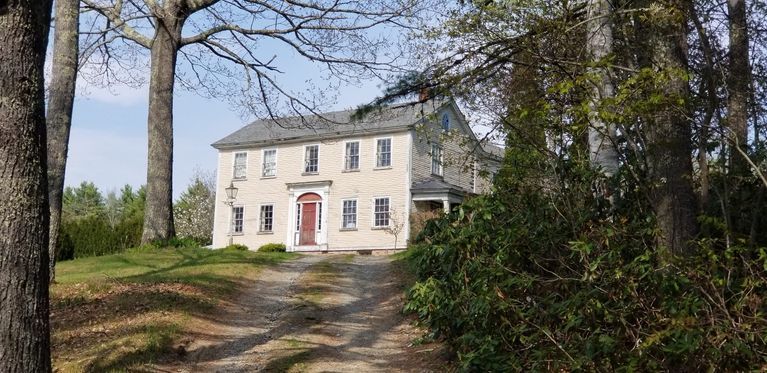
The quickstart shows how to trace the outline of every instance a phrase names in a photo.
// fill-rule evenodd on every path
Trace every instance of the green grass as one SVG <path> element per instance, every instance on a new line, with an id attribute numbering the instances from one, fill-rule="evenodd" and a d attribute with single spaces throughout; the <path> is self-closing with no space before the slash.
<path id="1" fill-rule="evenodd" d="M 54 366 L 62 372 L 97 371 L 121 371 L 153 361 L 168 353 L 176 340 L 183 337 L 189 326 L 196 317 L 203 319 L 216 309 L 218 303 L 228 299 L 241 288 L 257 278 L 260 269 L 297 256 L 289 253 L 263 253 L 235 250 L 213 250 L 197 248 L 135 250 L 120 254 L 80 259 L 57 263 L 57 282 L 51 288 Z"/>

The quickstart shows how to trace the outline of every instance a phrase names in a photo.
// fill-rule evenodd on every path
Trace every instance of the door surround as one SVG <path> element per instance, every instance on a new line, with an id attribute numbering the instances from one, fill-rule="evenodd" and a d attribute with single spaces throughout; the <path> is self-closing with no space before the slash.
<path id="1" fill-rule="evenodd" d="M 327 234 L 327 225 L 330 188 L 332 181 L 328 180 L 324 181 L 293 183 L 286 183 L 289 197 L 288 225 L 286 240 L 287 251 L 291 252 L 300 251 L 328 251 Z M 299 219 L 299 203 L 322 203 L 322 214 L 319 213 L 319 208 L 315 208 L 318 219 L 314 225 L 321 227 L 315 233 L 316 238 L 313 245 L 301 245 L 300 236 L 300 227 L 302 222 Z M 317 196 L 308 200 L 301 197 L 308 196 L 313 194 Z"/>

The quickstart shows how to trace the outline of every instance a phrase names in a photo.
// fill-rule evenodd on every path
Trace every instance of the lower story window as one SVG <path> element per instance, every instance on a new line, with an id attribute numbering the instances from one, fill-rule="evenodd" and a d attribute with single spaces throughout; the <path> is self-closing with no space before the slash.
<path id="1" fill-rule="evenodd" d="M 232 233 L 243 233 L 244 211 L 244 206 L 233 206 L 232 209 Z"/>
<path id="2" fill-rule="evenodd" d="M 260 232 L 272 232 L 273 228 L 274 206 L 272 205 L 260 205 Z"/>
<path id="3" fill-rule="evenodd" d="M 381 198 L 375 198 L 374 203 L 374 227 L 389 227 L 390 211 L 390 201 L 389 197 L 383 197 Z"/>
<path id="4" fill-rule="evenodd" d="M 352 229 L 357 227 L 357 200 L 343 200 L 342 223 L 342 228 L 348 229 Z"/>

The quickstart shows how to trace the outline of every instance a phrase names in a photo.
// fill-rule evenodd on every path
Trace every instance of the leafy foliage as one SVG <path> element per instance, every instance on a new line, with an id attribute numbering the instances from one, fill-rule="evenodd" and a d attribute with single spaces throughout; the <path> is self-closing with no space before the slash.
<path id="1" fill-rule="evenodd" d="M 763 314 L 767 292 L 767 250 L 723 245 L 719 239 L 697 240 L 695 253 L 681 259 L 655 248 L 655 225 L 638 197 L 617 200 L 614 208 L 592 192 L 593 172 L 575 162 L 564 162 L 560 168 L 570 170 L 560 175 L 568 193 L 555 193 L 528 186 L 526 178 L 505 177 L 496 184 L 505 186 L 493 195 L 473 199 L 445 218 L 430 221 L 418 238 L 411 258 L 419 280 L 410 290 L 406 310 L 416 312 L 436 337 L 445 338 L 455 349 L 462 368 L 471 371 L 593 371 L 702 371 L 723 367 L 735 370 L 759 369 L 767 365 L 767 322 Z"/>
<path id="2" fill-rule="evenodd" d="M 257 252 L 285 252 L 286 248 L 285 244 L 279 243 L 270 243 L 260 246 Z"/>
<path id="3" fill-rule="evenodd" d="M 59 249 L 57 253 L 57 260 L 64 260 L 117 253 L 140 244 L 142 229 L 145 198 L 145 191 L 143 187 L 134 192 L 129 185 L 124 186 L 118 198 L 114 193 L 109 193 L 105 200 L 93 183 L 85 182 L 76 188 L 68 187 L 65 191 L 63 201 L 63 215 Z"/>
<path id="4" fill-rule="evenodd" d="M 207 245 L 212 243 L 213 220 L 215 203 L 215 180 L 213 175 L 209 175 L 198 172 L 185 192 L 181 194 L 179 199 L 174 206 L 174 211 L 176 232 L 178 236 L 191 239 L 197 242 L 201 245 Z"/>
<path id="5" fill-rule="evenodd" d="M 244 251 L 248 251 L 249 250 L 248 246 L 247 246 L 243 244 L 238 244 L 234 243 L 236 244 L 232 244 L 225 247 L 224 250 Z"/>

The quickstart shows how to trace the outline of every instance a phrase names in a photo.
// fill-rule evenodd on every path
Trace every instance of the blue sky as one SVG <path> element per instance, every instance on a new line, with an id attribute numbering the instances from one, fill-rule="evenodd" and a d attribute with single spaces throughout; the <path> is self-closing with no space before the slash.
<path id="1" fill-rule="evenodd" d="M 146 178 L 147 118 L 147 87 L 137 89 L 116 85 L 104 90 L 88 86 L 81 80 L 75 104 L 65 184 L 73 187 L 84 181 L 92 181 L 104 193 L 121 188 L 125 183 L 136 187 L 145 183 Z M 225 100 L 203 98 L 183 90 L 177 90 L 174 105 L 174 128 L 175 132 L 174 157 L 174 198 L 178 197 L 186 188 L 196 168 L 213 172 L 216 167 L 216 152 L 209 144 L 244 126 L 251 118 L 242 118 Z M 330 110 L 343 109 L 356 106 L 380 94 L 379 81 L 371 81 L 358 86 L 347 86 L 339 91 L 337 103 L 326 109 Z M 303 82 L 297 76 L 293 76 L 292 82 Z M 302 88 L 293 83 L 292 89 Z"/>

